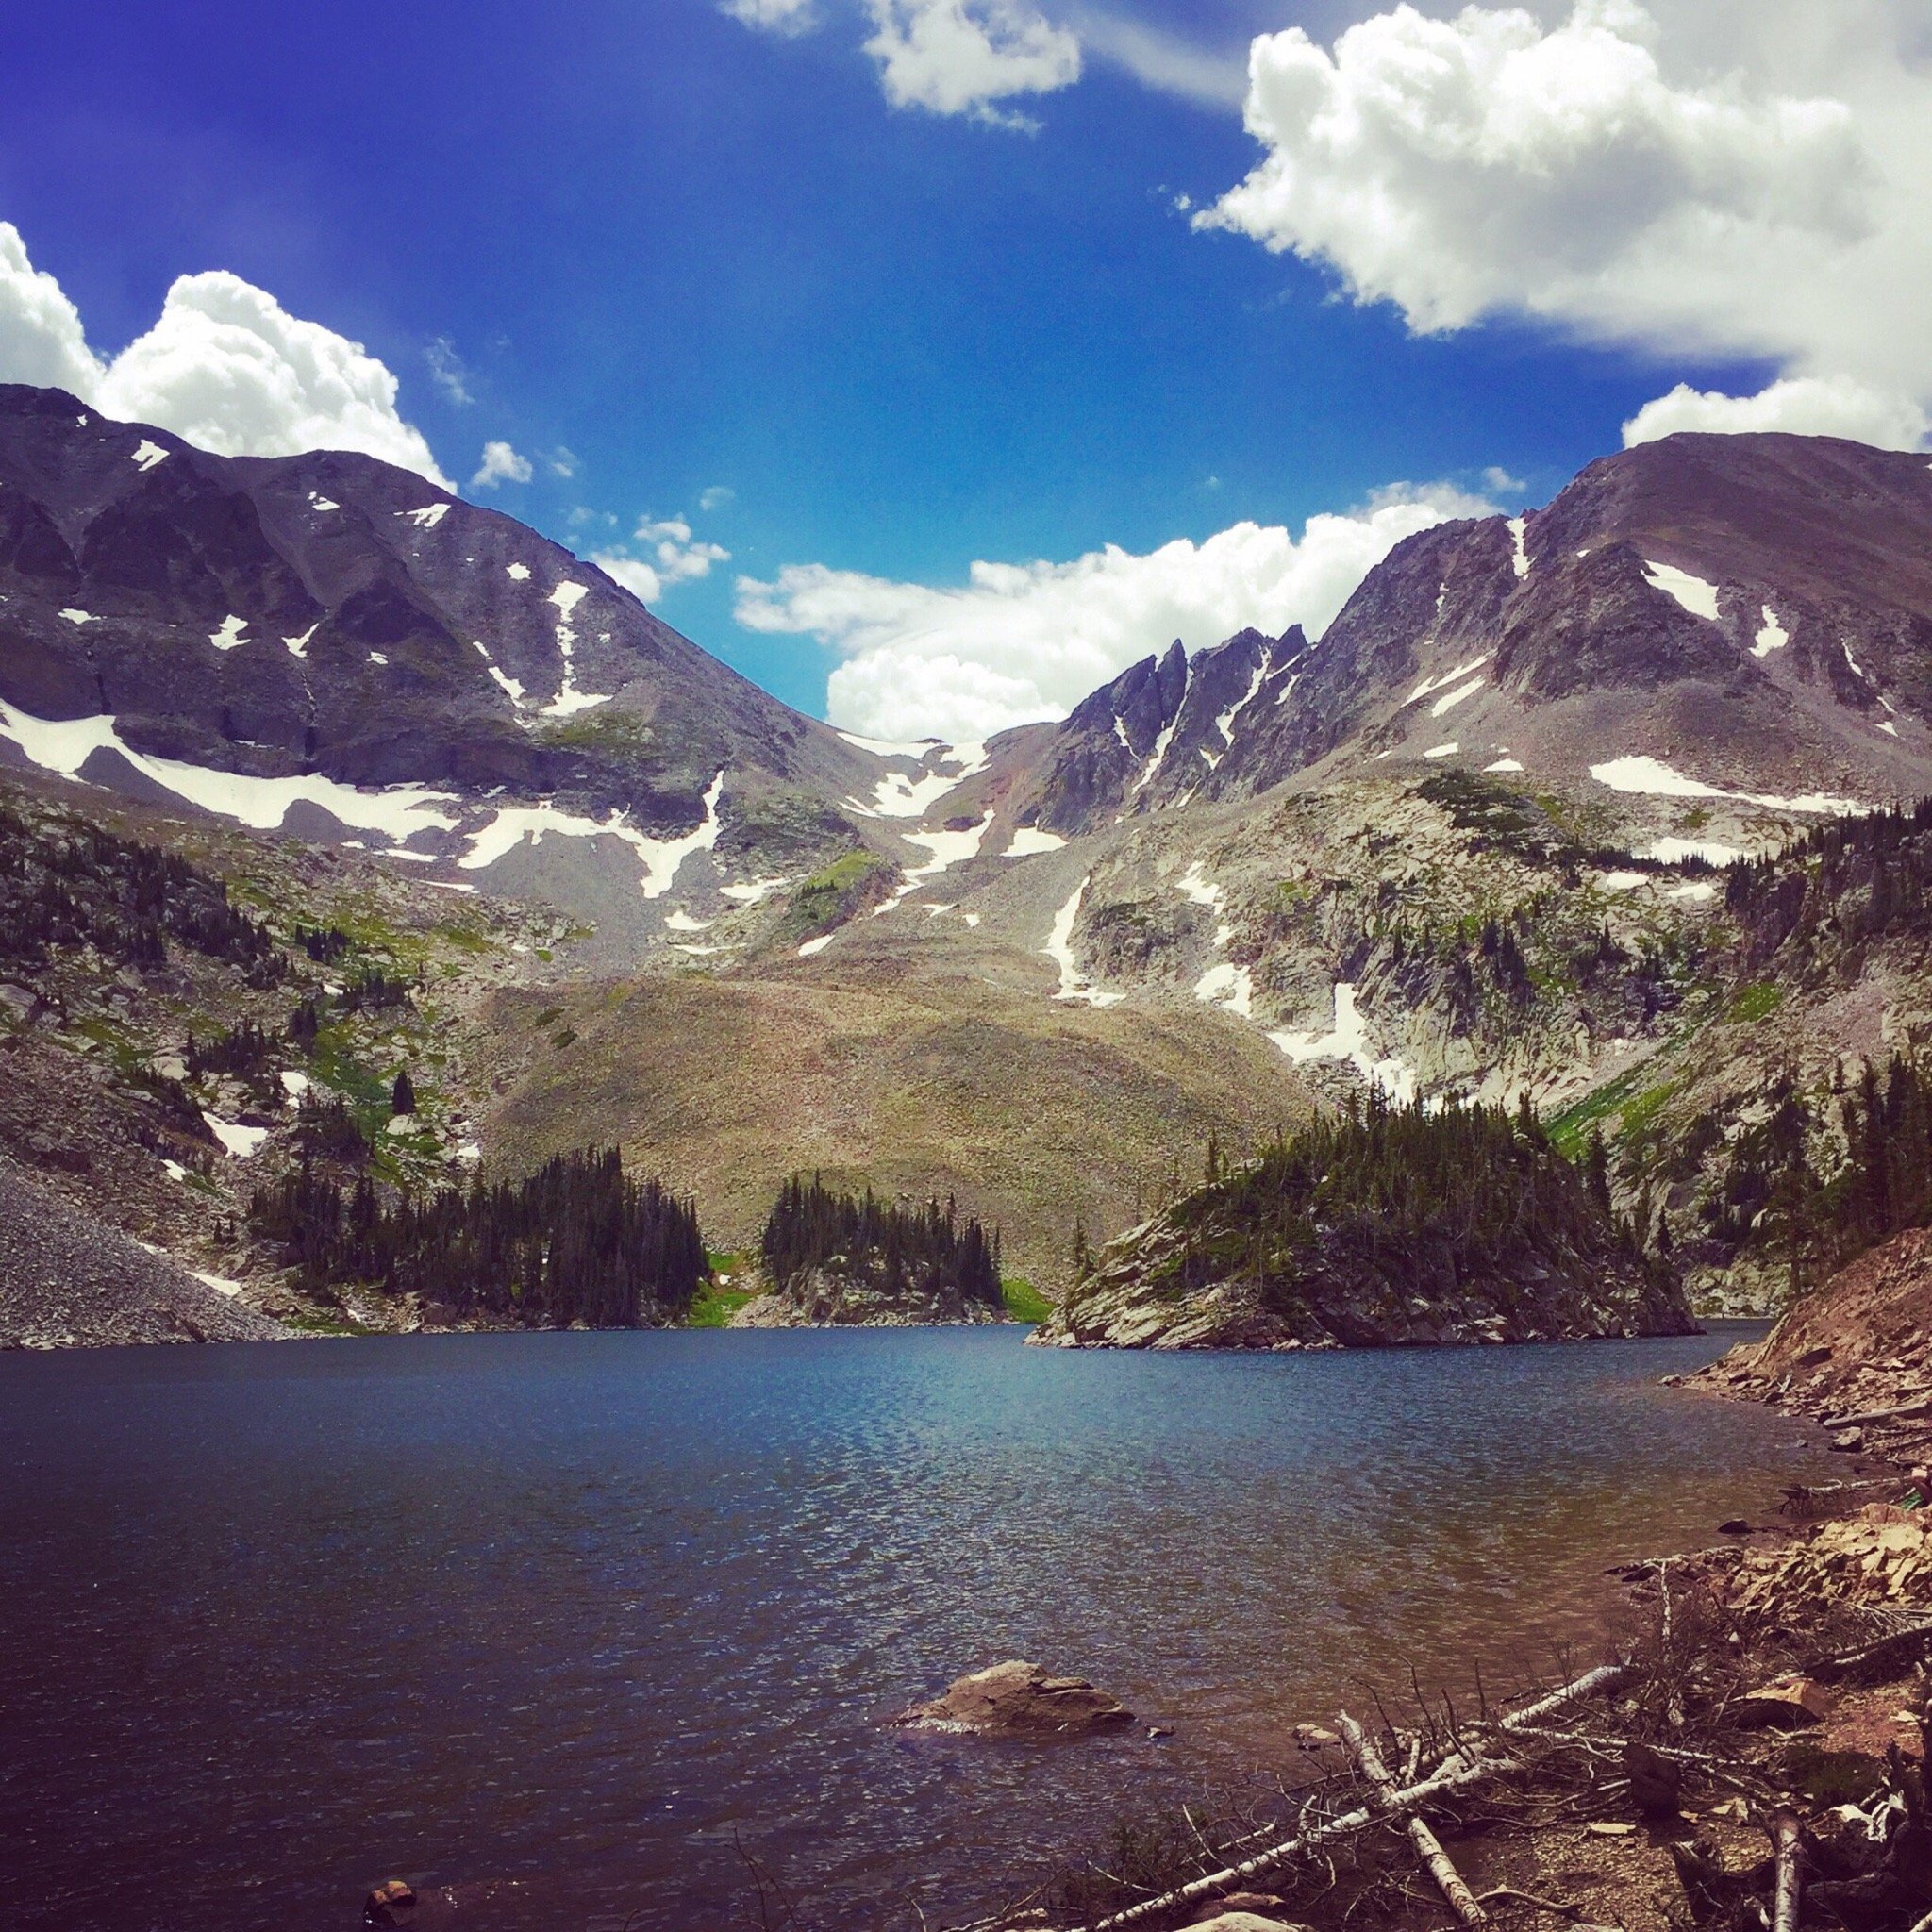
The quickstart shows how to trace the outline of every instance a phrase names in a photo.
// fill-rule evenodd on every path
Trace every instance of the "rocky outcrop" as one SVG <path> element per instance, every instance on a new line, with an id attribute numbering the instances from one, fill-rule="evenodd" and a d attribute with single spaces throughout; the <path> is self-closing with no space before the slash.
<path id="1" fill-rule="evenodd" d="M 1014 1659 L 959 1678 L 938 1699 L 914 1705 L 893 1721 L 898 1724 L 989 1737 L 1020 1738 L 1070 1737 L 1120 1726 L 1132 1722 L 1132 1713 L 1116 1699 L 1084 1678 L 1054 1676 L 1036 1664 Z"/>
<path id="2" fill-rule="evenodd" d="M 1006 1320 L 1005 1310 L 966 1295 L 930 1270 L 918 1273 L 900 1290 L 888 1285 L 882 1270 L 834 1258 L 804 1273 L 784 1289 L 769 1287 L 736 1313 L 729 1325 L 740 1327 L 891 1326 L 981 1324 Z"/>
<path id="3" fill-rule="evenodd" d="M 1741 1345 L 1691 1379 L 1692 1384 L 1724 1394 L 1774 1402 L 1824 1420 L 1852 1424 L 1839 1431 L 1844 1446 L 1874 1454 L 1924 1457 L 1932 1435 L 1932 1229 L 1906 1231 L 1859 1257 L 1788 1307 L 1763 1342 Z"/>
<path id="4" fill-rule="evenodd" d="M 1646 1336 L 1696 1332 L 1674 1275 L 1630 1245 L 1601 1202 L 1528 1121 L 1484 1109 L 1372 1111 L 1366 1118 L 1313 1125 L 1249 1165 L 1195 1191 L 1107 1246 L 1030 1341 L 1062 1346 L 1329 1348 Z"/>

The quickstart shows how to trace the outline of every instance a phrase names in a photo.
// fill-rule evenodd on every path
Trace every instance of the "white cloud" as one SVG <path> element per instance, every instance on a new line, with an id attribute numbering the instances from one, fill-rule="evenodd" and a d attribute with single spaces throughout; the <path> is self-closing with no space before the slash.
<path id="1" fill-rule="evenodd" d="M 1081 71 L 1080 42 L 1074 33 L 1046 20 L 1024 0 L 865 0 L 875 30 L 864 48 L 879 63 L 882 90 L 893 107 L 919 107 L 942 115 L 969 114 L 990 125 L 1030 130 L 1037 124 L 995 104 L 1014 96 L 1050 92 L 1076 82 Z"/>
<path id="2" fill-rule="evenodd" d="M 1261 36 L 1252 45 L 1246 125 L 1267 151 L 1259 165 L 1196 222 L 1241 232 L 1334 269 L 1356 300 L 1393 302 L 1417 332 L 1454 331 L 1497 312 L 1538 317 L 1574 335 L 1670 353 L 1768 360 L 1784 377 L 1853 378 L 1874 390 L 1932 400 L 1932 338 L 1922 323 L 1932 295 L 1932 234 L 1923 185 L 1932 165 L 1932 71 L 1924 60 L 1924 6 L 1908 0 L 1581 0 L 1562 18 L 1549 0 L 1540 8 L 1474 6 L 1438 20 L 1405 3 L 1357 23 L 1325 50 L 1297 28 Z"/>
<path id="3" fill-rule="evenodd" d="M 1241 522 L 1198 543 L 1181 539 L 1142 556 L 1111 546 L 1065 563 L 973 563 L 965 588 L 941 589 L 809 564 L 786 566 L 773 582 L 739 578 L 735 615 L 754 631 L 810 634 L 843 656 L 829 680 L 828 715 L 840 727 L 895 741 L 934 733 L 960 742 L 1031 720 L 1058 717 L 1125 667 L 1180 635 L 1191 649 L 1209 645 L 1249 625 L 1275 634 L 1297 622 L 1316 635 L 1333 619 L 1364 575 L 1403 538 L 1452 516 L 1486 512 L 1490 508 L 1449 489 L 1393 486 L 1355 515 L 1312 517 L 1298 542 L 1286 528 Z"/>
<path id="4" fill-rule="evenodd" d="M 701 492 L 698 500 L 701 510 L 710 513 L 733 504 L 736 499 L 736 492 L 731 487 L 724 485 L 714 485 L 707 488 Z"/>
<path id="5" fill-rule="evenodd" d="M 1075 20 L 1082 49 L 1126 71 L 1145 86 L 1202 107 L 1220 109 L 1240 108 L 1246 93 L 1245 63 L 1241 54 L 1206 49 L 1173 34 L 1127 17 L 1082 8 Z M 1175 206 L 1186 207 L 1187 196 L 1179 196 Z"/>
<path id="6" fill-rule="evenodd" d="M 83 327 L 76 309 L 52 275 L 33 269 L 15 225 L 0 221 L 0 379 L 62 389 L 91 400 L 100 375 L 99 364 L 86 345 Z"/>
<path id="7" fill-rule="evenodd" d="M 468 371 L 449 337 L 437 337 L 425 349 L 425 358 L 434 380 L 449 401 L 459 406 L 471 405 L 475 399 L 468 386 Z"/>
<path id="8" fill-rule="evenodd" d="M 793 35 L 809 31 L 818 25 L 812 0 L 720 0 L 720 11 L 749 26 L 786 35 Z"/>
<path id="9" fill-rule="evenodd" d="M 1840 437 L 1885 448 L 1915 450 L 1924 445 L 1932 426 L 1925 408 L 1908 397 L 1876 391 L 1849 377 L 1801 377 L 1779 380 L 1756 395 L 1738 397 L 1713 391 L 1699 391 L 1685 383 L 1647 404 L 1622 429 L 1626 448 L 1682 431 L 1734 433 L 1773 431 Z"/>
<path id="10" fill-rule="evenodd" d="M 707 576 L 715 563 L 729 561 L 730 552 L 716 543 L 695 539 L 690 523 L 682 516 L 660 520 L 641 519 L 630 541 L 649 551 L 648 557 L 636 556 L 631 549 L 611 549 L 593 553 L 591 560 L 645 604 L 655 603 L 671 585 Z"/>
<path id="11" fill-rule="evenodd" d="M 571 479 L 575 476 L 580 466 L 579 458 L 565 445 L 559 445 L 544 458 L 545 464 L 552 475 L 561 479 Z"/>
<path id="12" fill-rule="evenodd" d="M 485 442 L 479 466 L 470 481 L 471 490 L 492 489 L 505 481 L 522 484 L 530 482 L 535 472 L 529 459 L 520 455 L 508 441 L 491 440 Z"/>
<path id="13" fill-rule="evenodd" d="M 107 362 L 88 348 L 79 316 L 52 277 L 33 272 L 16 228 L 0 223 L 0 379 L 64 386 L 111 417 L 160 425 L 218 455 L 279 456 L 321 448 L 357 450 L 410 469 L 448 488 L 424 437 L 396 412 L 397 380 L 382 362 L 324 326 L 291 316 L 268 293 L 224 271 L 177 277 L 153 327 Z"/>

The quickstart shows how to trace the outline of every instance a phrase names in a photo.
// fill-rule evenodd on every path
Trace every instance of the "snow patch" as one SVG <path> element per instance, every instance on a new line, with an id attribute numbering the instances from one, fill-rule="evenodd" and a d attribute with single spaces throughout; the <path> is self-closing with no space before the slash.
<path id="1" fill-rule="evenodd" d="M 927 881 L 975 856 L 994 815 L 991 809 L 974 825 L 962 831 L 942 830 L 902 834 L 907 843 L 924 846 L 931 856 L 924 863 L 905 869 L 899 887 L 892 896 L 874 910 L 874 918 L 891 911 Z"/>
<path id="2" fill-rule="evenodd" d="M 1086 1003 L 1100 1008 L 1121 1002 L 1124 994 L 1097 988 L 1078 971 L 1072 950 L 1072 934 L 1091 875 L 1083 878 L 1074 893 L 1058 913 L 1041 952 L 1058 965 L 1059 989 L 1054 997 L 1058 1001 Z"/>
<path id="3" fill-rule="evenodd" d="M 201 1118 L 228 1155 L 237 1158 L 252 1158 L 269 1137 L 271 1129 L 228 1122 L 204 1108 Z"/>
<path id="4" fill-rule="evenodd" d="M 146 473 L 165 459 L 169 452 L 149 439 L 142 439 L 129 458 L 142 473 Z M 80 423 L 84 425 L 86 420 L 83 416 Z"/>
<path id="5" fill-rule="evenodd" d="M 520 582 L 527 580 L 532 575 L 528 566 L 519 561 L 506 565 L 506 573 L 512 580 Z"/>
<path id="6" fill-rule="evenodd" d="M 1714 897 L 1716 891 L 1715 883 L 1707 880 L 1697 881 L 1693 880 L 1670 889 L 1665 896 L 1674 900 L 1694 903 L 1707 903 Z"/>
<path id="7" fill-rule="evenodd" d="M 373 650 L 368 653 L 368 661 L 379 667 L 387 667 L 390 661 L 386 654 Z"/>
<path id="8" fill-rule="evenodd" d="M 241 1283 L 209 1272 L 191 1269 L 187 1272 L 195 1279 L 215 1291 L 228 1298 L 239 1298 L 242 1292 L 242 1287 Z"/>
<path id="9" fill-rule="evenodd" d="M 1715 585 L 1675 567 L 1644 559 L 1645 577 L 1652 587 L 1666 593 L 1691 614 L 1711 622 L 1719 620 L 1718 590 Z"/>
<path id="10" fill-rule="evenodd" d="M 1423 757 L 1427 759 L 1436 759 L 1458 754 L 1460 744 L 1453 740 L 1429 748 L 1423 753 Z"/>
<path id="11" fill-rule="evenodd" d="M 1348 1060 L 1367 1083 L 1402 1107 L 1414 1103 L 1418 1079 L 1414 1070 L 1397 1057 L 1376 1058 L 1370 1046 L 1366 1024 L 1359 1010 L 1355 985 L 1340 981 L 1333 989 L 1334 1023 L 1330 1032 L 1321 1037 L 1307 1031 L 1273 1031 L 1267 1036 L 1288 1058 L 1298 1065 L 1312 1060 Z"/>
<path id="12" fill-rule="evenodd" d="M 881 758 L 901 757 L 923 762 L 927 754 L 943 741 L 932 739 L 911 741 L 896 741 L 873 739 L 841 730 L 835 734 L 848 744 Z"/>
<path id="13" fill-rule="evenodd" d="M 301 800 L 320 806 L 346 826 L 381 831 L 398 842 L 424 829 L 453 830 L 458 820 L 437 808 L 459 803 L 455 794 L 413 786 L 364 791 L 318 774 L 271 778 L 218 771 L 142 753 L 123 741 L 112 715 L 63 721 L 42 721 L 0 701 L 0 732 L 15 742 L 33 764 L 73 778 L 96 750 L 112 750 L 156 784 L 205 810 L 266 831 L 279 827 L 290 807 Z"/>
<path id="14" fill-rule="evenodd" d="M 723 895 L 741 905 L 749 906 L 758 904 L 791 882 L 788 875 L 775 875 L 752 881 L 725 885 L 721 888 Z"/>
<path id="15" fill-rule="evenodd" d="M 76 608 L 63 608 L 58 614 L 66 621 L 77 626 L 81 626 L 95 620 L 92 614 Z"/>
<path id="16" fill-rule="evenodd" d="M 797 956 L 803 958 L 813 957 L 826 948 L 831 942 L 836 933 L 828 933 L 805 942 L 798 947 Z"/>
<path id="17" fill-rule="evenodd" d="M 1761 625 L 1756 635 L 1753 649 L 1754 656 L 1762 658 L 1789 644 L 1790 636 L 1778 620 L 1772 607 L 1767 603 L 1761 607 Z"/>
<path id="18" fill-rule="evenodd" d="M 607 836 L 621 840 L 637 853 L 642 864 L 641 896 L 654 901 L 670 889 L 686 857 L 714 847 L 720 830 L 717 809 L 726 774 L 722 768 L 705 794 L 703 818 L 696 829 L 673 839 L 655 839 L 629 824 L 627 811 L 616 811 L 604 822 L 563 811 L 549 803 L 496 808 L 490 823 L 469 837 L 467 852 L 456 861 L 461 870 L 482 870 L 528 840 L 534 849 L 547 836 L 591 838 Z"/>
<path id="19" fill-rule="evenodd" d="M 340 507 L 338 503 L 311 491 L 308 499 L 312 508 L 321 514 L 337 510 Z"/>
<path id="20" fill-rule="evenodd" d="M 664 922 L 667 929 L 679 932 L 696 932 L 708 929 L 713 922 L 708 920 L 697 920 L 680 908 L 669 914 Z"/>
<path id="21" fill-rule="evenodd" d="M 1598 882 L 1602 890 L 1610 892 L 1624 892 L 1631 891 L 1644 884 L 1647 875 L 1640 871 L 1617 870 L 1601 874 Z"/>
<path id="22" fill-rule="evenodd" d="M 543 717 L 567 717 L 609 701 L 612 693 L 596 694 L 578 691 L 575 681 L 574 653 L 576 635 L 571 618 L 577 605 L 589 592 L 589 587 L 569 581 L 559 583 L 546 600 L 558 609 L 557 641 L 563 667 L 562 680 L 557 695 L 542 710 Z"/>
<path id="23" fill-rule="evenodd" d="M 1194 997 L 1201 1002 L 1219 1006 L 1243 1019 L 1252 1019 L 1252 975 L 1249 968 L 1224 961 L 1207 969 L 1195 983 Z"/>
<path id="24" fill-rule="evenodd" d="M 1804 794 L 1794 797 L 1732 791 L 1690 778 L 1653 757 L 1635 754 L 1589 767 L 1591 775 L 1609 789 L 1623 793 L 1654 796 L 1731 800 L 1796 813 L 1848 816 L 1872 809 L 1859 802 L 1824 793 Z"/>
<path id="25" fill-rule="evenodd" d="M 1486 681 L 1482 676 L 1477 676 L 1438 699 L 1430 708 L 1430 716 L 1440 717 L 1447 713 L 1484 687 Z"/>
<path id="26" fill-rule="evenodd" d="M 230 612 L 225 618 L 219 629 L 209 635 L 209 641 L 217 650 L 227 651 L 238 647 L 245 641 L 242 634 L 248 628 L 248 619 Z"/>
<path id="27" fill-rule="evenodd" d="M 1741 849 L 1716 841 L 1701 841 L 1674 837 L 1656 839 L 1637 856 L 1668 864 L 1680 864 L 1690 858 L 1701 858 L 1718 867 L 1726 866 L 1745 857 Z"/>
<path id="28" fill-rule="evenodd" d="M 291 1099 L 297 1099 L 310 1089 L 311 1083 L 309 1076 L 305 1073 L 293 1069 L 281 1071 L 278 1077 L 285 1091 Z"/>
<path id="29" fill-rule="evenodd" d="M 1253 674 L 1249 690 L 1233 706 L 1217 716 L 1216 723 L 1224 744 L 1232 748 L 1234 725 L 1241 713 L 1253 702 L 1270 675 L 1272 663 L 1272 652 L 1265 650 Z"/>
<path id="30" fill-rule="evenodd" d="M 290 654 L 298 658 L 306 658 L 308 645 L 319 625 L 319 619 L 317 624 L 313 625 L 305 632 L 297 636 L 285 636 L 283 641 Z"/>
<path id="31" fill-rule="evenodd" d="M 448 513 L 450 507 L 449 503 L 439 503 L 417 509 L 398 512 L 397 515 L 409 521 L 420 529 L 434 529 Z"/>
<path id="32" fill-rule="evenodd" d="M 1456 667 L 1440 675 L 1424 678 L 1404 701 L 1404 706 L 1412 705 L 1426 696 L 1467 679 L 1490 661 L 1492 653 L 1484 653 L 1478 657 Z"/>
<path id="33" fill-rule="evenodd" d="M 1514 574 L 1519 580 L 1526 578 L 1531 567 L 1526 549 L 1526 518 L 1520 516 L 1509 520 L 1507 526 L 1512 539 Z"/>
<path id="34" fill-rule="evenodd" d="M 1522 773 L 1524 768 L 1521 761 L 1513 758 L 1499 758 L 1483 768 L 1486 774 Z"/>
<path id="35" fill-rule="evenodd" d="M 1035 827 L 1021 827 L 1014 832 L 1004 856 L 1008 858 L 1020 858 L 1038 855 L 1064 848 L 1066 841 L 1061 836 Z"/>
<path id="36" fill-rule="evenodd" d="M 1124 722 L 1120 716 L 1116 715 L 1113 720 L 1114 732 L 1119 744 L 1131 755 L 1132 746 Z"/>

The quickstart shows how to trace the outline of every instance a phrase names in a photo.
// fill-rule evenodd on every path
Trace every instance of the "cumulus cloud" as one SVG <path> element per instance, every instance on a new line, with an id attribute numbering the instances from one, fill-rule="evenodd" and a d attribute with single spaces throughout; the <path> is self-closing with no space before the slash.
<path id="1" fill-rule="evenodd" d="M 591 560 L 645 604 L 655 603 L 674 584 L 708 576 L 714 564 L 729 561 L 730 552 L 717 543 L 696 539 L 689 521 L 681 516 L 659 520 L 645 517 L 637 524 L 629 546 L 592 553 Z"/>
<path id="2" fill-rule="evenodd" d="M 479 466 L 470 481 L 471 490 L 492 489 L 504 482 L 529 483 L 534 474 L 530 460 L 520 455 L 508 441 L 491 440 L 485 442 Z"/>
<path id="3" fill-rule="evenodd" d="M 1932 293 L 1932 235 L 1922 187 L 1932 159 L 1932 73 L 1919 57 L 1924 10 L 1894 0 L 1843 0 L 1827 10 L 1795 0 L 1583 0 L 1549 25 L 1525 7 L 1472 6 L 1438 20 L 1405 3 L 1358 22 L 1324 49 L 1298 28 L 1261 36 L 1252 44 L 1245 123 L 1266 152 L 1257 167 L 1196 220 L 1328 266 L 1357 302 L 1392 302 L 1417 332 L 1455 331 L 1498 312 L 1541 318 L 1574 335 L 1662 351 L 1768 360 L 1785 379 L 1852 380 L 1875 391 L 1932 399 L 1932 339 L 1921 322 Z M 1781 381 L 1764 408 L 1796 407 Z"/>
<path id="4" fill-rule="evenodd" d="M 1062 717 L 1081 697 L 1176 636 L 1199 649 L 1251 625 L 1275 634 L 1297 622 L 1318 636 L 1365 575 L 1402 539 L 1452 516 L 1487 512 L 1491 507 L 1447 488 L 1398 485 L 1379 493 L 1356 514 L 1313 516 L 1297 541 L 1286 528 L 1241 522 L 1198 543 L 1181 539 L 1141 556 L 1111 545 L 1067 562 L 973 563 L 964 588 L 935 588 L 809 564 L 786 566 L 772 582 L 740 577 L 734 611 L 740 624 L 759 632 L 810 634 L 843 657 L 829 679 L 828 715 L 841 727 L 892 740 L 937 733 L 958 742 L 1028 721 Z"/>
<path id="5" fill-rule="evenodd" d="M 91 400 L 100 375 L 99 365 L 87 345 L 79 313 L 51 275 L 33 269 L 19 232 L 11 223 L 0 222 L 0 378 L 44 387 L 58 387 Z"/>
<path id="6" fill-rule="evenodd" d="M 111 417 L 160 425 L 218 455 L 280 456 L 322 448 L 357 450 L 415 471 L 449 488 L 421 433 L 399 416 L 393 374 L 358 343 L 286 312 L 272 296 L 230 273 L 216 271 L 176 278 L 155 325 L 113 358 L 103 360 L 88 346 L 77 312 L 51 276 L 34 272 L 16 228 L 0 223 L 0 379 L 63 386 Z"/>
<path id="7" fill-rule="evenodd" d="M 1700 391 L 1684 383 L 1646 405 L 1622 429 L 1626 448 L 1682 431 L 1730 433 L 1774 431 L 1840 437 L 1884 448 L 1916 450 L 1924 445 L 1932 427 L 1926 409 L 1907 396 L 1874 390 L 1849 377 L 1781 379 L 1755 395 L 1738 397 L 1715 391 Z"/>
<path id="8" fill-rule="evenodd" d="M 991 125 L 1030 130 L 1038 124 L 997 104 L 1012 97 L 1054 92 L 1077 81 L 1081 68 L 1080 42 L 1074 33 L 1051 23 L 1023 0 L 866 0 L 875 30 L 864 46 L 879 64 L 882 90 L 893 107 L 919 107 L 943 115 L 969 114 Z"/>

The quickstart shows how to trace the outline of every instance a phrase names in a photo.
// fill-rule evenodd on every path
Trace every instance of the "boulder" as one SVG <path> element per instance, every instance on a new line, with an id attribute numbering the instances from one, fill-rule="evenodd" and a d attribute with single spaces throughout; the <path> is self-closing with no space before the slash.
<path id="1" fill-rule="evenodd" d="M 1278 1895 L 1243 1891 L 1230 1893 L 1204 1904 L 1189 1923 L 1191 1928 L 1217 1925 L 1227 1926 L 1234 1921 L 1245 1925 L 1280 1924 L 1285 1903 Z"/>
<path id="2" fill-rule="evenodd" d="M 1775 1680 L 1746 1693 L 1732 1706 L 1733 1720 L 1748 1728 L 1789 1730 L 1824 1722 L 1833 1708 L 1833 1697 L 1824 1686 L 1809 1678 L 1795 1676 Z"/>
<path id="3" fill-rule="evenodd" d="M 988 1736 L 1034 1737 L 1072 1736 L 1129 1724 L 1133 1714 L 1117 1700 L 1084 1678 L 1053 1676 L 1034 1663 L 1011 1660 L 957 1679 L 940 1698 L 909 1707 L 894 1723 Z"/>
<path id="4" fill-rule="evenodd" d="M 1306 1932 L 1306 1928 L 1295 1926 L 1284 1921 L 1244 1910 L 1221 1911 L 1209 1920 L 1196 1922 L 1191 1932 Z"/>
<path id="5" fill-rule="evenodd" d="M 1633 1800 L 1647 1819 L 1673 1819 L 1679 1812 L 1682 1774 L 1679 1764 L 1641 1740 L 1631 1740 L 1624 1746 L 1623 1768 L 1630 1785 Z"/>

